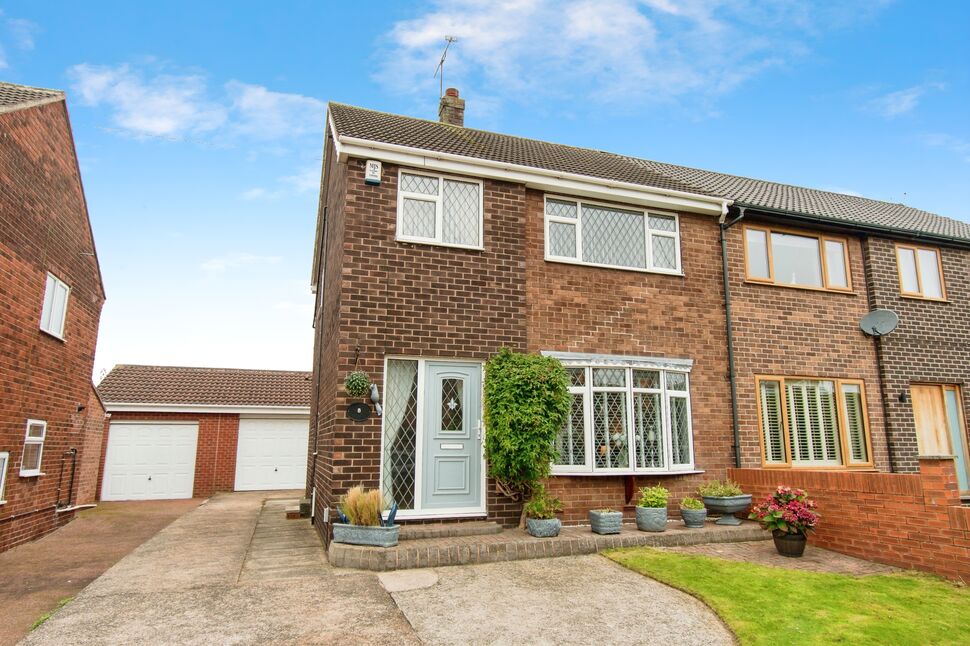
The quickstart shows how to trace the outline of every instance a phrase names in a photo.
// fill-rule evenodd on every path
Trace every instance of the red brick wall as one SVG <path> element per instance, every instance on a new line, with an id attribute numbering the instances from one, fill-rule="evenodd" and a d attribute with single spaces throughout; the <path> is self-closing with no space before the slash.
<path id="1" fill-rule="evenodd" d="M 732 469 L 729 475 L 757 500 L 767 496 L 780 484 L 805 489 L 818 504 L 821 520 L 816 532 L 809 537 L 812 545 L 902 568 L 922 570 L 970 583 L 970 508 L 960 506 L 953 459 L 922 458 L 919 463 L 920 475 L 805 471 L 773 471 L 753 469 Z"/>
<path id="2" fill-rule="evenodd" d="M 880 339 L 886 405 L 893 469 L 902 472 L 915 472 L 919 466 L 916 433 L 909 389 L 911 383 L 930 383 L 953 384 L 962 386 L 964 418 L 970 420 L 970 396 L 966 393 L 970 384 L 970 252 L 966 249 L 940 248 L 948 302 L 937 302 L 901 297 L 894 244 L 891 240 L 870 237 L 867 241 L 871 302 L 873 307 L 892 309 L 900 316 L 900 324 L 894 332 Z M 908 394 L 904 402 L 899 397 L 901 393 Z"/>
<path id="3" fill-rule="evenodd" d="M 87 416 L 83 431 L 83 447 L 78 458 L 77 472 L 76 477 L 77 481 L 76 504 L 88 504 L 95 503 L 98 498 L 97 494 L 101 472 L 101 458 L 106 422 L 105 410 L 92 384 L 86 411 Z"/>
<path id="4" fill-rule="evenodd" d="M 239 414 L 163 413 L 135 412 L 112 412 L 110 422 L 138 421 L 156 421 L 161 423 L 175 421 L 193 421 L 198 423 L 198 439 L 193 492 L 193 497 L 207 497 L 219 491 L 233 491 L 234 487 L 239 423 Z M 103 477 L 105 458 L 110 437 L 110 423 L 104 433 L 104 437 L 100 471 Z M 99 500 L 101 495 L 101 482 L 99 477 L 97 488 Z"/>
<path id="5" fill-rule="evenodd" d="M 742 225 L 738 224 L 728 230 L 729 268 L 735 338 L 735 356 L 743 467 L 759 467 L 762 463 L 755 375 L 771 375 L 860 379 L 864 381 L 874 460 L 877 469 L 889 470 L 889 457 L 885 429 L 875 343 L 860 331 L 859 322 L 869 309 L 861 242 L 856 238 L 848 237 L 849 264 L 853 289 L 851 293 L 819 291 L 745 282 Z"/>
<path id="6" fill-rule="evenodd" d="M 66 107 L 62 101 L 51 104 L 0 114 L 0 451 L 10 452 L 4 505 L 0 505 L 0 550 L 38 537 L 71 519 L 72 514 L 53 515 L 58 496 L 58 476 L 65 451 L 77 448 L 79 464 L 87 463 L 86 431 L 92 409 L 77 411 L 89 403 L 92 369 L 101 308 L 104 300 Z M 40 331 L 39 326 L 48 270 L 54 273 L 71 287 L 63 342 Z M 44 475 L 26 478 L 19 477 L 27 418 L 46 420 L 48 425 L 42 463 Z M 62 500 L 67 500 L 66 490 L 62 490 Z"/>
<path id="7" fill-rule="evenodd" d="M 635 488 L 659 483 L 672 491 L 671 510 L 676 510 L 681 497 L 695 494 L 700 481 L 725 477 L 726 468 L 733 465 L 733 442 L 725 335 L 726 325 L 721 274 L 719 229 L 714 216 L 680 214 L 682 268 L 684 277 L 548 262 L 544 260 L 543 192 L 529 190 L 528 194 L 527 255 L 528 349 L 694 359 L 694 366 L 690 376 L 691 403 L 696 468 L 706 473 L 689 476 L 637 476 Z M 625 478 L 601 476 L 559 476 L 550 481 L 549 490 L 564 501 L 564 523 L 585 523 L 589 509 L 607 506 L 621 510 L 627 504 Z M 633 509 L 630 505 L 626 512 L 632 517 Z"/>

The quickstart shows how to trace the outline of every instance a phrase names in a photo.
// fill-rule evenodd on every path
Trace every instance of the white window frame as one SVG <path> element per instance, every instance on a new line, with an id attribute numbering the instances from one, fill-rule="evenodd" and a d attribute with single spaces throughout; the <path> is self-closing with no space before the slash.
<path id="1" fill-rule="evenodd" d="M 39 326 L 42 331 L 61 340 L 65 339 L 64 338 L 65 327 L 71 292 L 71 288 L 67 284 L 52 273 L 48 272 L 45 287 L 44 300 L 42 304 L 41 316 Z M 55 328 L 53 324 L 53 312 L 51 315 L 50 328 L 44 327 L 44 320 L 48 310 L 48 298 L 53 302 L 53 297 L 52 288 L 63 287 L 65 291 L 63 310 Z"/>
<path id="2" fill-rule="evenodd" d="M 548 262 L 554 262 L 615 269 L 645 273 L 654 273 L 683 276 L 681 253 L 681 243 L 679 213 L 653 209 L 645 209 L 552 194 L 545 194 L 543 203 L 544 225 L 544 259 Z M 641 268 L 590 262 L 582 260 L 583 255 L 582 232 L 582 205 L 585 205 L 640 213 L 643 215 L 646 250 L 647 267 Z M 574 225 L 576 232 L 576 257 L 554 255 L 550 248 L 550 239 L 549 231 L 551 222 Z M 652 241 L 654 236 L 671 238 L 675 241 L 676 269 L 654 268 L 653 258 Z M 576 204 L 576 219 L 548 215 L 547 202 L 549 200 L 568 202 Z M 676 231 L 670 232 L 650 229 L 649 215 L 673 217 Z"/>
<path id="3" fill-rule="evenodd" d="M 484 250 L 484 186 L 481 180 L 465 177 L 417 171 L 406 168 L 400 168 L 398 175 L 398 191 L 395 239 L 399 242 L 417 243 L 438 246 L 476 250 Z M 478 245 L 467 245 L 442 241 L 443 221 L 443 204 L 442 200 L 444 180 L 479 185 L 479 222 Z M 404 198 L 435 203 L 435 236 L 431 238 L 403 235 L 403 215 Z M 403 174 L 415 175 L 438 179 L 438 192 L 436 196 L 422 193 L 407 192 L 401 189 Z"/>
<path id="4" fill-rule="evenodd" d="M 0 506 L 6 503 L 4 495 L 10 456 L 9 452 L 4 451 L 0 453 L 0 462 L 3 462 L 0 466 Z"/>
<path id="5" fill-rule="evenodd" d="M 48 425 L 46 421 L 34 419 L 28 419 L 26 424 L 24 445 L 24 453 L 21 457 L 21 466 L 19 474 L 22 477 L 28 477 L 44 475 L 42 471 L 42 463 L 44 446 L 46 439 L 46 434 Z M 26 451 L 26 447 L 33 444 L 40 445 L 37 465 L 37 469 L 24 469 L 23 458 Z M 39 438 L 29 436 L 31 427 L 36 425 L 42 426 L 43 432 L 42 436 Z"/>
<path id="6" fill-rule="evenodd" d="M 581 465 L 552 465 L 552 475 L 621 475 L 644 474 L 679 474 L 696 472 L 693 437 L 693 428 L 690 389 L 690 367 L 684 366 L 661 365 L 648 361 L 638 362 L 633 357 L 620 363 L 606 359 L 573 359 L 564 357 L 567 353 L 544 352 L 544 354 L 558 358 L 566 368 L 585 368 L 585 387 L 570 386 L 570 394 L 583 394 L 584 419 L 585 463 Z M 628 466 L 616 468 L 596 468 L 594 457 L 595 453 L 592 402 L 594 392 L 622 392 L 626 394 L 626 402 Z M 664 440 L 664 467 L 636 467 L 635 427 L 633 393 L 656 393 L 661 395 L 661 430 Z M 670 401 L 673 397 L 686 399 L 688 414 L 688 436 L 690 463 L 672 465 L 672 430 L 670 420 Z M 595 368 L 610 368 L 626 370 L 626 383 L 625 387 L 593 387 L 591 371 Z M 647 370 L 660 372 L 660 388 L 654 389 L 634 388 L 633 381 L 633 370 Z M 667 389 L 666 373 L 679 373 L 685 376 L 687 389 L 683 391 Z"/>

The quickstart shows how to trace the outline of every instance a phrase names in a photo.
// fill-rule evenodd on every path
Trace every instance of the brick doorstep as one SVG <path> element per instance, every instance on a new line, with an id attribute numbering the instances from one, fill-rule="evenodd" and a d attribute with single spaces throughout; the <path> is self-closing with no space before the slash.
<path id="1" fill-rule="evenodd" d="M 496 534 L 446 537 L 408 540 L 392 548 L 366 547 L 331 542 L 327 553 L 332 566 L 378 571 L 497 562 L 595 553 L 604 549 L 641 546 L 664 547 L 694 545 L 708 543 L 766 540 L 771 536 L 754 523 L 746 522 L 739 526 L 719 526 L 709 521 L 703 529 L 688 529 L 678 522 L 671 522 L 664 533 L 640 532 L 631 524 L 625 524 L 619 535 L 599 535 L 592 533 L 589 527 L 563 527 L 559 536 L 554 538 L 536 538 L 519 529 L 509 529 Z"/>

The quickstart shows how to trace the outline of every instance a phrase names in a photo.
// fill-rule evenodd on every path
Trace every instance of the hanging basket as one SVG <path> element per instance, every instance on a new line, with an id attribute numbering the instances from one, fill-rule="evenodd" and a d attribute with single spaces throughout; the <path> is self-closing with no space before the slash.
<path id="1" fill-rule="evenodd" d="M 347 393 L 350 397 L 357 398 L 365 397 L 368 394 L 371 383 L 369 377 L 363 371 L 352 371 L 346 376 L 344 385 Z"/>

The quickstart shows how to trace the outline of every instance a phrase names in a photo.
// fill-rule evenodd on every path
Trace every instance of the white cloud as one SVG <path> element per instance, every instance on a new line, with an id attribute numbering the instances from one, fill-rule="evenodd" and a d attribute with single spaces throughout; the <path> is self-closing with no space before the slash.
<path id="1" fill-rule="evenodd" d="M 281 177 L 277 179 L 278 188 L 270 190 L 263 187 L 253 187 L 243 192 L 241 196 L 244 200 L 277 199 L 297 195 L 302 195 L 312 191 L 318 191 L 320 187 L 321 175 L 321 167 L 317 165 L 311 165 L 295 174 Z"/>
<path id="2" fill-rule="evenodd" d="M 223 125 L 227 119 L 226 108 L 207 99 L 205 78 L 199 75 L 178 75 L 160 74 L 147 79 L 127 65 L 111 67 L 82 64 L 71 67 L 68 71 L 74 90 L 85 104 L 96 106 L 104 104 L 110 107 L 115 125 L 134 136 L 180 136 L 184 134 L 211 131 Z"/>
<path id="3" fill-rule="evenodd" d="M 869 102 L 869 109 L 886 118 L 891 119 L 912 112 L 918 105 L 922 97 L 931 90 L 945 90 L 945 85 L 941 83 L 927 83 L 891 92 L 875 98 Z"/>
<path id="4" fill-rule="evenodd" d="M 752 77 L 806 54 L 809 50 L 803 41 L 828 28 L 839 28 L 848 23 L 844 11 L 791 0 L 768 3 L 748 0 L 525 0 L 436 0 L 425 13 L 396 23 L 387 35 L 376 78 L 392 90 L 417 96 L 436 96 L 437 82 L 432 76 L 447 35 L 458 36 L 458 42 L 450 49 L 445 69 L 445 84 L 514 102 L 554 99 L 604 103 L 666 102 L 694 95 L 706 98 L 729 92 Z M 859 21 L 876 10 L 859 10 Z M 469 114 L 474 114 L 475 103 L 469 103 Z"/>
<path id="5" fill-rule="evenodd" d="M 23 19 L 6 17 L 2 9 L 0 9 L 0 70 L 9 68 L 9 60 L 4 43 L 7 42 L 11 43 L 13 49 L 22 52 L 31 51 L 34 47 L 34 35 L 38 30 L 38 26 L 30 21 Z"/>
<path id="6" fill-rule="evenodd" d="M 951 135 L 944 133 L 928 133 L 918 137 L 919 141 L 928 147 L 941 148 L 949 151 L 961 157 L 964 162 L 970 163 L 970 141 Z"/>
<path id="7" fill-rule="evenodd" d="M 270 265 L 279 263 L 283 258 L 276 256 L 259 255 L 243 252 L 234 253 L 212 258 L 202 263 L 201 268 L 207 272 L 223 272 L 229 269 L 258 265 Z"/>
<path id="8" fill-rule="evenodd" d="M 110 110 L 113 125 L 124 133 L 138 137 L 151 136 L 175 139 L 204 134 L 211 136 L 218 134 L 224 138 L 241 137 L 264 141 L 298 137 L 314 134 L 322 136 L 326 107 L 321 100 L 297 94 L 276 92 L 262 86 L 232 80 L 219 88 L 211 89 L 206 77 L 199 73 L 172 72 L 164 65 L 154 62 L 147 64 L 94 65 L 85 63 L 70 67 L 67 72 L 74 91 L 86 105 L 105 106 Z"/>

